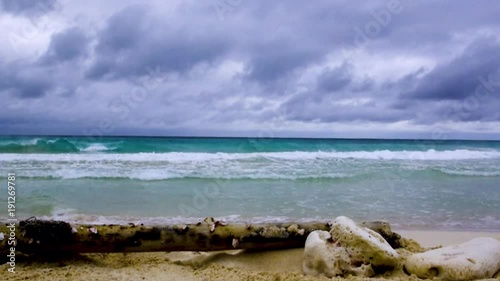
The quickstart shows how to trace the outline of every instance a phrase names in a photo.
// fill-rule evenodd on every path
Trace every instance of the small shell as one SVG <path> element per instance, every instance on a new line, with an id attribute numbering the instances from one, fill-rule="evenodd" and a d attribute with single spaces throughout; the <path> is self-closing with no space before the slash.
<path id="1" fill-rule="evenodd" d="M 211 233 L 215 231 L 215 229 L 216 225 L 214 224 L 212 224 L 210 228 L 210 231 Z"/>
<path id="2" fill-rule="evenodd" d="M 298 229 L 298 235 L 299 233 L 302 237 L 304 235 L 305 231 L 304 229 L 300 229 L 299 231 Z"/>
<path id="3" fill-rule="evenodd" d="M 93 227 L 88 229 L 89 231 L 90 232 L 94 234 L 97 234 L 98 233 L 96 228 Z"/>
<path id="4" fill-rule="evenodd" d="M 76 233 L 79 231 L 75 228 L 72 228 L 72 233 Z"/>
<path id="5" fill-rule="evenodd" d="M 183 225 L 181 229 L 184 230 L 185 230 L 189 229 L 187 225 Z"/>
<path id="6" fill-rule="evenodd" d="M 32 244 L 33 243 L 33 239 L 29 239 L 28 244 Z"/>
<path id="7" fill-rule="evenodd" d="M 5 236 L 3 232 L 0 232 L 0 241 L 2 241 L 3 240 Z"/>
<path id="8" fill-rule="evenodd" d="M 237 248 L 239 244 L 239 240 L 235 238 L 233 238 L 232 243 L 233 248 Z"/>

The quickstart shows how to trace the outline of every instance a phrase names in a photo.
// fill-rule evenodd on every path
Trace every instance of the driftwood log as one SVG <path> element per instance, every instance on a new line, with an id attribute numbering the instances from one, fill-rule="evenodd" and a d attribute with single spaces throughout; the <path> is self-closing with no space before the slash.
<path id="1" fill-rule="evenodd" d="M 305 241 L 310 232 L 317 230 L 330 230 L 330 224 L 326 222 L 291 223 L 255 224 L 230 224 L 210 218 L 194 224 L 158 226 L 136 225 L 101 225 L 71 224 L 61 221 L 52 221 L 32 219 L 24 220 L 15 225 L 15 251 L 27 254 L 82 253 L 139 252 L 168 251 L 213 251 L 239 249 L 279 249 L 304 247 Z M 382 222 L 369 222 L 364 225 L 381 234 L 395 248 L 399 247 L 400 236 L 390 230 L 389 224 Z M 0 252 L 2 256 L 10 251 L 12 246 L 9 239 L 12 228 L 9 223 L 1 223 L 0 228 Z"/>

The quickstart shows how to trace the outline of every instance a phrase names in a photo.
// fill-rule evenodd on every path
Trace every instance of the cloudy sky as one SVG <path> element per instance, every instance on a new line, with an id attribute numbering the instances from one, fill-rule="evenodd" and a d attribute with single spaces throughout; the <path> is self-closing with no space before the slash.
<path id="1" fill-rule="evenodd" d="M 444 0 L 322 1 L 259 1 L 251 0 L 153 1 L 0 0 L 0 134 L 162 135 L 343 137 L 400 138 L 463 138 L 500 139 L 500 2 L 496 0 L 462 1 Z"/>

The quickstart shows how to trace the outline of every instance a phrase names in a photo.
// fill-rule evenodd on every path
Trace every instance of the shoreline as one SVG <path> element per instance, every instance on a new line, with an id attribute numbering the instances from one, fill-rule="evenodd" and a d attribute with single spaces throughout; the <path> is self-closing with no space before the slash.
<path id="1" fill-rule="evenodd" d="M 179 280 L 183 281 L 194 280 L 332 280 L 325 278 L 305 277 L 302 273 L 302 264 L 303 248 L 268 251 L 246 251 L 242 250 L 214 252 L 175 252 L 92 254 L 83 254 L 71 258 L 59 259 L 52 261 L 41 260 L 21 261 L 17 263 L 16 274 L 8 273 L 6 264 L 0 266 L 0 271 L 4 271 L 3 276 L 8 276 L 8 280 L 159 280 Z M 500 232 L 451 231 L 407 230 L 400 230 L 393 230 L 406 239 L 413 239 L 426 248 L 461 243 L 477 237 L 492 237 L 500 240 Z M 412 280 L 420 280 L 415 277 L 406 275 L 401 271 L 390 275 L 377 278 L 353 278 L 349 280 Z"/>
<path id="2" fill-rule="evenodd" d="M 440 246 L 447 246 L 455 244 L 462 243 L 474 238 L 481 237 L 491 237 L 500 240 L 500 229 L 498 232 L 490 231 L 472 231 L 468 230 L 466 231 L 444 230 L 407 230 L 393 229 L 393 231 L 399 234 L 403 237 L 408 239 L 412 239 L 418 242 L 422 247 L 426 248 Z"/>

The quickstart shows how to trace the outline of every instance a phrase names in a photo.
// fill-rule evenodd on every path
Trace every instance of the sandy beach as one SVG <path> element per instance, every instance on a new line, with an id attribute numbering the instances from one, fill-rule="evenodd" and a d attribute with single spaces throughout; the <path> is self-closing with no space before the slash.
<path id="1" fill-rule="evenodd" d="M 172 252 L 113 254 L 85 254 L 70 258 L 62 258 L 51 261 L 42 260 L 32 260 L 18 261 L 15 274 L 7 273 L 7 265 L 0 266 L 2 280 L 139 280 L 233 280 L 328 280 L 328 278 L 319 278 L 307 277 L 302 274 L 302 261 L 303 249 L 284 250 L 260 252 L 238 251 L 231 251 L 211 253 L 193 252 Z M 402 230 L 397 232 L 407 239 L 415 239 L 421 246 L 426 248 L 450 245 L 463 242 L 476 237 L 491 237 L 500 239 L 500 232 L 471 232 Z M 349 280 L 421 280 L 414 276 L 407 276 L 400 268 L 391 274 L 372 278 L 355 278 Z M 422 250 L 414 243 L 404 249 L 397 250 L 403 258 L 412 252 Z"/>

